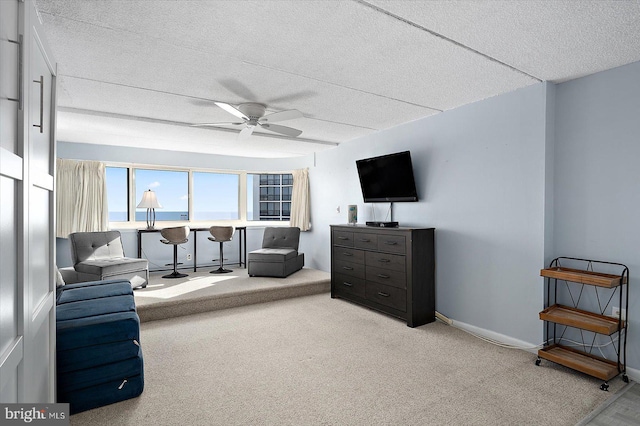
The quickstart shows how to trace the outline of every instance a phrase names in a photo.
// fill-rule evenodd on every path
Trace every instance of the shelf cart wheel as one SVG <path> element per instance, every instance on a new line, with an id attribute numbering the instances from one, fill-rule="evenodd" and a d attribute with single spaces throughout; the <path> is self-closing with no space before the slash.
<path id="1" fill-rule="evenodd" d="M 608 391 L 609 386 L 607 382 L 604 382 L 600 387 L 600 389 L 604 391 Z"/>
<path id="2" fill-rule="evenodd" d="M 629 383 L 629 379 L 627 375 L 626 374 L 622 374 L 624 375 L 622 376 L 623 380 L 625 383 Z"/>
<path id="3" fill-rule="evenodd" d="M 535 365 L 538 366 L 540 366 L 541 362 L 541 358 L 538 357 L 536 361 L 535 360 Z"/>

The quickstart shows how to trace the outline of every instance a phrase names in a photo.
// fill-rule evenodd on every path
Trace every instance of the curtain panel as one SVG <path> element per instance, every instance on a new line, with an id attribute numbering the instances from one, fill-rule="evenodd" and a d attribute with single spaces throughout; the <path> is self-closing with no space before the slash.
<path id="1" fill-rule="evenodd" d="M 295 227 L 299 227 L 301 231 L 307 231 L 311 228 L 310 221 L 310 188 L 309 183 L 308 168 L 303 169 L 297 169 L 292 172 L 293 177 L 292 200 L 291 207 L 290 226 Z"/>
<path id="2" fill-rule="evenodd" d="M 108 214 L 105 165 L 100 162 L 57 159 L 56 184 L 56 237 L 67 238 L 70 233 L 81 232 L 106 231 L 108 227 Z"/>

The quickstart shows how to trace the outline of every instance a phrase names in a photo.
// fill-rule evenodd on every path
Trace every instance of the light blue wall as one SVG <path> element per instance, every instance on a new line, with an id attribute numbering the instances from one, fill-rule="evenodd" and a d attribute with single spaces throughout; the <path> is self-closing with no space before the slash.
<path id="1" fill-rule="evenodd" d="M 639 306 L 636 275 L 640 269 L 636 246 L 640 236 L 636 208 L 639 204 L 640 160 L 640 62 L 558 85 L 543 83 L 406 124 L 340 145 L 335 149 L 298 159 L 263 160 L 128 149 L 111 149 L 80 144 L 60 144 L 59 153 L 61 157 L 123 162 L 141 161 L 149 164 L 256 170 L 286 170 L 310 167 L 313 229 L 301 236 L 301 248 L 305 253 L 307 266 L 330 271 L 329 224 L 345 223 L 348 204 L 358 204 L 359 223 L 373 219 L 384 220 L 388 204 L 363 204 L 354 163 L 357 159 L 405 150 L 412 152 L 420 202 L 394 204 L 394 219 L 406 226 L 436 227 L 436 309 L 457 321 L 517 340 L 539 345 L 542 340 L 542 323 L 537 316 L 543 305 L 544 282 L 538 272 L 553 258 L 561 255 L 611 260 L 627 264 L 631 271 L 629 368 L 640 368 Z M 259 244 L 259 231 L 250 246 Z"/>
<path id="2" fill-rule="evenodd" d="M 121 147 L 114 148 L 109 146 L 90 144 L 59 142 L 57 154 L 59 158 L 86 160 L 95 160 L 119 163 L 136 163 L 148 165 L 169 166 L 224 170 L 271 171 L 284 171 L 313 166 L 314 156 L 290 158 L 271 159 L 236 157 L 185 152 Z M 172 248 L 160 243 L 160 234 L 147 234 L 143 236 L 143 252 L 150 261 L 150 269 L 154 270 L 167 268 L 166 264 L 173 263 L 173 253 Z M 199 232 L 197 236 L 198 240 L 198 265 L 212 264 L 212 259 L 219 259 L 219 246 L 209 241 L 205 232 Z M 131 229 L 120 229 L 125 252 L 129 256 L 137 256 L 137 232 Z M 57 266 L 62 267 L 72 265 L 68 240 L 58 238 L 57 243 Z M 264 227 L 257 226 L 247 229 L 247 250 L 260 249 Z M 193 260 L 187 260 L 187 254 L 194 255 L 193 238 L 187 244 L 181 245 L 178 251 L 178 260 L 186 266 L 193 266 Z M 238 262 L 238 240 L 225 244 L 225 258 L 230 262 Z"/>
<path id="3" fill-rule="evenodd" d="M 311 169 L 314 239 L 309 256 L 319 269 L 330 270 L 329 224 L 346 223 L 346 205 L 357 204 L 360 223 L 373 219 L 369 204 L 363 203 L 355 167 L 356 159 L 404 150 L 411 150 L 420 201 L 416 203 L 394 203 L 394 217 L 402 226 L 436 227 L 436 306 L 438 311 L 458 321 L 533 344 L 541 343 L 543 326 L 537 316 L 543 305 L 543 286 L 538 272 L 545 263 L 544 251 L 547 108 L 548 84 L 539 84 L 403 125 L 343 144 L 335 150 L 318 153 L 316 167 Z M 389 204 L 378 204 L 376 219 L 382 219 Z M 339 205 L 342 213 L 335 213 Z"/>
<path id="4" fill-rule="evenodd" d="M 586 258 L 624 263 L 630 268 L 630 286 L 629 331 L 627 353 L 629 367 L 640 369 L 640 306 L 638 286 L 640 282 L 640 212 L 640 62 L 557 85 L 555 170 L 554 243 L 556 255 Z"/>

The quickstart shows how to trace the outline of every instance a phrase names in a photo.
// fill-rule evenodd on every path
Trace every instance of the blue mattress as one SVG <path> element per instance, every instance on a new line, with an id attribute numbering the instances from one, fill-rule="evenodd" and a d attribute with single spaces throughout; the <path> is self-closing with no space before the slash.
<path id="1" fill-rule="evenodd" d="M 56 341 L 57 387 L 58 402 L 69 402 L 71 414 L 135 397 L 142 393 L 144 384 L 142 350 L 140 346 L 140 323 L 130 282 L 126 280 L 110 280 L 67 285 L 58 290 L 56 306 L 56 317 L 57 336 Z"/>
<path id="2" fill-rule="evenodd" d="M 98 316 L 106 314 L 122 312 L 135 312 L 135 301 L 133 295 L 122 295 L 118 296 L 114 296 L 97 299 L 83 300 L 61 304 L 56 307 L 56 313 L 57 321 L 74 320 L 88 317 Z"/>
<path id="3" fill-rule="evenodd" d="M 114 342 L 140 340 L 140 325 L 139 318 L 136 312 L 128 311 L 130 312 L 120 312 L 63 321 L 57 320 L 57 352 L 73 349 Z"/>
<path id="4" fill-rule="evenodd" d="M 140 347 L 135 357 L 96 366 L 89 368 L 69 371 L 64 374 L 59 376 L 57 382 L 58 390 L 67 392 L 86 388 L 115 380 L 123 380 L 131 376 L 139 375 L 142 369 L 142 353 Z"/>
<path id="5" fill-rule="evenodd" d="M 144 386 L 143 364 L 142 351 L 139 350 L 137 356 L 116 362 L 95 367 L 68 372 L 58 376 L 58 402 L 66 402 L 70 404 L 70 410 L 71 414 L 129 399 L 138 396 L 142 393 Z"/>
<path id="6" fill-rule="evenodd" d="M 99 285 L 94 285 L 78 287 L 65 286 L 60 291 L 57 298 L 57 305 L 86 300 L 96 299 L 114 296 L 129 295 L 134 294 L 129 281 L 115 281 L 113 282 Z"/>
<path id="7" fill-rule="evenodd" d="M 57 369 L 58 375 L 72 371 L 85 369 L 105 364 L 109 364 L 138 356 L 139 349 L 139 343 L 136 339 L 132 339 L 88 346 L 82 348 L 78 348 L 67 350 L 57 352 Z"/>

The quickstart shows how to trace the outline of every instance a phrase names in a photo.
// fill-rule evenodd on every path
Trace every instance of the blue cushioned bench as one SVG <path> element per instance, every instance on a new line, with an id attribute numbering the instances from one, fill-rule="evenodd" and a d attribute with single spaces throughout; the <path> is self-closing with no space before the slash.
<path id="1" fill-rule="evenodd" d="M 72 414 L 135 397 L 141 394 L 144 386 L 143 361 L 140 343 L 140 322 L 136 310 L 131 283 L 127 280 L 108 280 L 71 284 L 60 287 L 57 292 L 56 310 L 57 338 L 57 380 L 58 402 L 68 402 Z"/>

